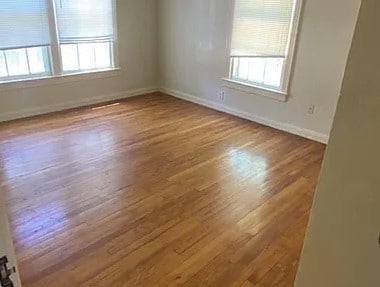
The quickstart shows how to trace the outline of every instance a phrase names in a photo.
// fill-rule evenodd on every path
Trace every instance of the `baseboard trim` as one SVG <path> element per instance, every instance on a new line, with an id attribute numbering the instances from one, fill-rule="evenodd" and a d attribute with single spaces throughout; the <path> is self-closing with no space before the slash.
<path id="1" fill-rule="evenodd" d="M 173 89 L 165 88 L 160 88 L 159 91 L 161 92 L 180 99 L 198 104 L 209 108 L 223 112 L 245 119 L 267 126 L 280 130 L 303 137 L 320 143 L 327 144 L 329 138 L 328 135 L 323 134 L 307 129 L 293 125 L 279 122 L 275 121 L 259 116 L 234 108 L 218 103 L 217 103 L 204 99 L 185 93 Z"/>
<path id="2" fill-rule="evenodd" d="M 144 88 L 136 89 L 120 92 L 94 97 L 84 99 L 76 101 L 71 101 L 57 104 L 53 105 L 49 105 L 43 106 L 39 108 L 25 109 L 18 111 L 0 114 L 0 122 L 2 122 L 24 118 L 34 116 L 41 115 L 54 112 L 62 111 L 83 106 L 91 105 L 116 100 L 129 98 L 146 94 L 157 92 L 159 89 L 155 87 Z"/>

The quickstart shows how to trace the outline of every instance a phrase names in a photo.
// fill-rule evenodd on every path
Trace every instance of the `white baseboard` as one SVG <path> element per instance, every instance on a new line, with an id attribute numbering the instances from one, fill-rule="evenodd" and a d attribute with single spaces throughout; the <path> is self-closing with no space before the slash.
<path id="1" fill-rule="evenodd" d="M 52 105 L 47 105 L 37 108 L 25 109 L 13 112 L 6 113 L 4 114 L 0 114 L 0 122 L 8 121 L 18 119 L 34 116 L 60 111 L 83 106 L 101 103 L 109 101 L 128 98 L 156 92 L 159 90 L 153 86 L 148 88 L 143 88 L 126 91 L 104 95 L 96 97 L 87 98 L 75 101 L 71 101 Z"/>
<path id="2" fill-rule="evenodd" d="M 171 89 L 167 88 L 160 88 L 159 91 L 166 94 L 207 107 L 216 110 L 223 112 L 245 119 L 274 128 L 280 130 L 303 137 L 315 141 L 326 144 L 329 138 L 328 135 L 323 134 L 307 129 L 290 124 L 275 121 L 265 118 L 234 108 L 225 105 L 201 98 L 185 93 Z"/>

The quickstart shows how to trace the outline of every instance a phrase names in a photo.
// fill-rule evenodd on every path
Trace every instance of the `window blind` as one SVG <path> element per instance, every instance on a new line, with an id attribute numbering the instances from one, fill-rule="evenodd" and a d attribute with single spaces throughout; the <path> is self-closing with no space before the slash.
<path id="1" fill-rule="evenodd" d="M 0 49 L 8 49 L 21 47 L 42 46 L 50 44 L 50 35 L 46 0 L 0 0 Z"/>
<path id="2" fill-rule="evenodd" d="M 231 51 L 231 56 L 264 56 L 285 57 L 289 36 L 293 12 L 295 4 L 295 0 L 236 0 L 235 5 Z"/>
<path id="3" fill-rule="evenodd" d="M 114 35 L 113 18 L 113 0 L 55 0 L 56 11 L 57 15 L 57 21 L 60 43 L 75 43 L 99 40 L 108 40 L 113 39 Z"/>

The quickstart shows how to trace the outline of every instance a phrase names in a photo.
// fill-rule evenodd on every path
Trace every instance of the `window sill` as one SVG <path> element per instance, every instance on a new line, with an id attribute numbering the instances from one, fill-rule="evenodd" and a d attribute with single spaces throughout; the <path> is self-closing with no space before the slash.
<path id="1" fill-rule="evenodd" d="M 233 80 L 227 78 L 223 78 L 223 86 L 236 90 L 237 90 L 251 94 L 258 95 L 270 98 L 278 101 L 285 102 L 287 101 L 287 98 L 288 94 L 283 92 L 253 85 L 251 85 Z"/>
<path id="2" fill-rule="evenodd" d="M 32 88 L 44 86 L 57 85 L 70 82 L 75 82 L 79 81 L 96 79 L 112 77 L 121 75 L 121 68 L 111 68 L 113 69 L 108 69 L 75 73 L 59 75 L 25 79 L 19 80 L 15 80 L 4 82 L 0 82 L 0 91 L 16 90 L 19 89 Z"/>

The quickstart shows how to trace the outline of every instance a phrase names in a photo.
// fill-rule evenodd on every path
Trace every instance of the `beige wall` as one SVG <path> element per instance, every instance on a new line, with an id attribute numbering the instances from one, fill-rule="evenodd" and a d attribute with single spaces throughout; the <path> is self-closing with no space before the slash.
<path id="1" fill-rule="evenodd" d="M 375 287 L 380 286 L 380 248 L 379 243 L 380 221 L 380 169 L 379 165 L 380 155 L 379 151 L 380 145 L 380 41 L 377 30 L 380 25 L 380 0 L 363 0 L 362 8 L 345 75 L 342 92 L 332 132 L 316 197 L 298 276 L 296 287 Z"/>
<path id="2" fill-rule="evenodd" d="M 360 0 L 304 0 L 304 11 L 301 23 L 298 50 L 294 68 L 294 75 L 290 90 L 290 100 L 286 103 L 282 103 L 275 100 L 227 89 L 225 101 L 221 102 L 217 97 L 218 93 L 222 88 L 221 78 L 225 76 L 228 67 L 227 44 L 229 21 L 229 11 L 233 0 L 159 0 L 159 27 L 160 73 L 162 86 L 200 99 L 208 104 L 219 106 L 226 110 L 232 110 L 249 118 L 293 132 L 297 132 L 322 141 L 328 138 L 342 82 L 343 74 L 357 16 Z M 316 113 L 312 117 L 306 113 L 310 104 L 316 104 Z"/>
<path id="3" fill-rule="evenodd" d="M 118 29 L 120 41 L 119 49 L 120 55 L 121 73 L 115 76 L 90 80 L 63 83 L 31 88 L 20 88 L 6 91 L 0 86 L 0 121 L 15 118 L 22 116 L 47 112 L 109 99 L 115 96 L 119 98 L 126 92 L 133 90 L 145 92 L 145 88 L 156 87 L 157 71 L 156 26 L 157 26 L 156 15 L 156 0 L 117 0 Z"/>
<path id="4" fill-rule="evenodd" d="M 7 256 L 10 262 L 9 267 L 15 266 L 17 265 L 16 258 L 14 253 L 10 230 L 8 224 L 8 220 L 6 211 L 5 207 L 5 203 L 3 199 L 3 194 L 0 186 L 0 257 L 5 256 L 3 255 Z M 17 274 L 12 275 L 12 279 L 16 285 L 16 287 L 17 287 L 21 286 L 19 277 L 17 272 Z"/>

